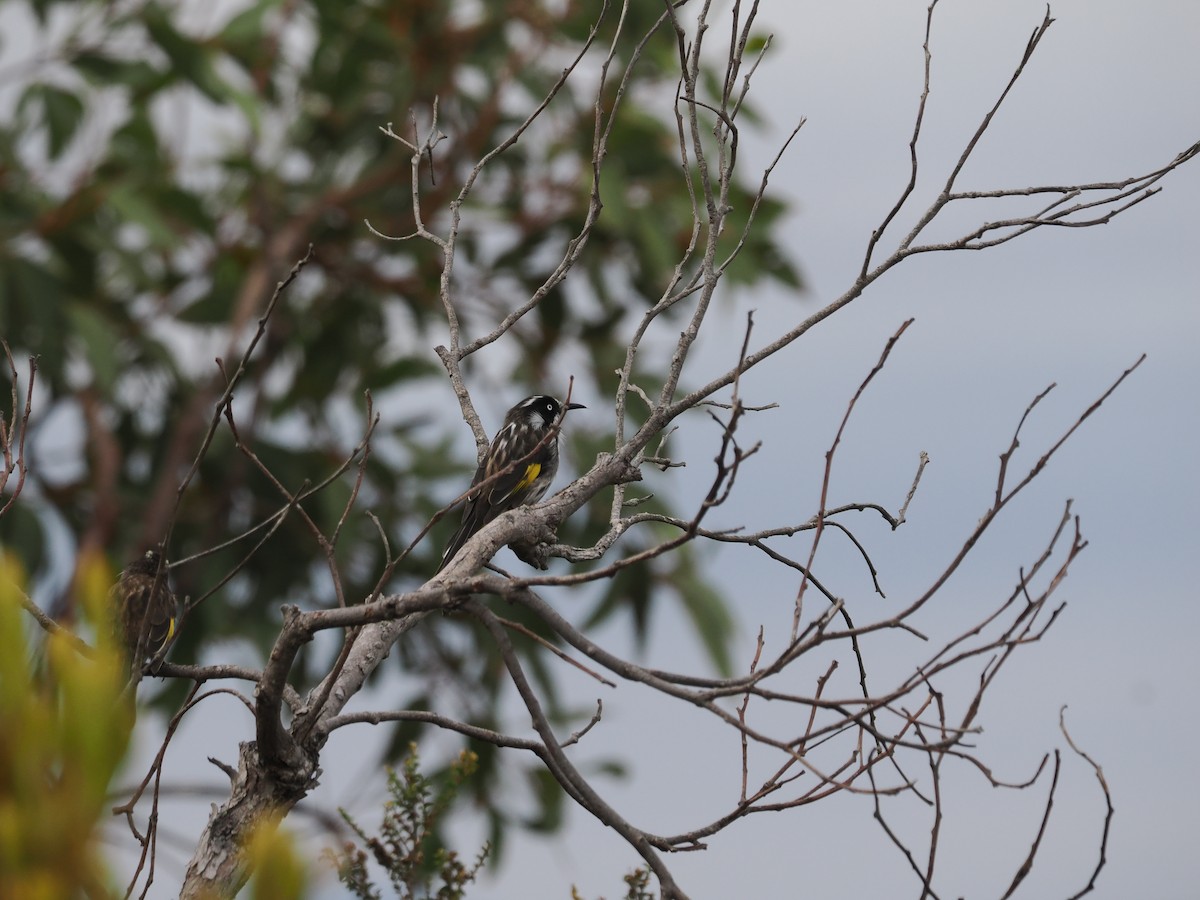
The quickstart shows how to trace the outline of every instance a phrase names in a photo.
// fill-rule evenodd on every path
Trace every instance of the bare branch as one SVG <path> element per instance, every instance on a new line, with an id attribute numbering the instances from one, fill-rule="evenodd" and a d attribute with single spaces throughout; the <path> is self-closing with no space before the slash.
<path id="1" fill-rule="evenodd" d="M 1060 709 L 1059 725 L 1064 737 L 1073 752 L 1079 756 L 1091 766 L 1104 796 L 1106 808 L 1105 818 L 1099 846 L 1097 863 L 1093 870 L 1087 883 L 1080 891 L 1072 895 L 1068 900 L 1077 900 L 1094 890 L 1099 875 L 1106 864 L 1108 843 L 1112 823 L 1115 813 L 1109 788 L 1102 769 L 1092 757 L 1078 747 L 1065 726 L 1065 707 Z"/>
<path id="2" fill-rule="evenodd" d="M 28 471 L 28 461 L 25 449 L 26 438 L 32 413 L 32 399 L 37 370 L 37 361 L 32 356 L 28 362 L 28 376 L 23 410 L 20 404 L 19 386 L 20 380 L 15 360 L 7 341 L 0 339 L 0 345 L 3 349 L 10 373 L 10 415 L 6 417 L 0 413 L 0 459 L 3 463 L 3 469 L 0 473 L 0 496 L 6 491 L 11 476 L 15 471 L 18 478 L 7 499 L 0 508 L 0 517 L 7 513 L 22 492 Z"/>

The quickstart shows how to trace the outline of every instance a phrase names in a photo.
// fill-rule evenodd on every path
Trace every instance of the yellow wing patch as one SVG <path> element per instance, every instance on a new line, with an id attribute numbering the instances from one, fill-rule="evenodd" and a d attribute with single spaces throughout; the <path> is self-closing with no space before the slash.
<path id="1" fill-rule="evenodd" d="M 535 462 L 528 465 L 522 478 L 513 489 L 512 493 L 514 494 L 527 488 L 536 480 L 541 471 L 541 464 Z"/>

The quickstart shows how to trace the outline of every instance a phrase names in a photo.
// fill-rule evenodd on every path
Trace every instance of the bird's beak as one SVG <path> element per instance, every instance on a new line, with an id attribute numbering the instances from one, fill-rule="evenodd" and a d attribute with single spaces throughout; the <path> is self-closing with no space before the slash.
<path id="1" fill-rule="evenodd" d="M 578 409 L 583 409 L 587 407 L 582 404 L 574 403 L 569 403 L 565 406 L 567 410 Z"/>

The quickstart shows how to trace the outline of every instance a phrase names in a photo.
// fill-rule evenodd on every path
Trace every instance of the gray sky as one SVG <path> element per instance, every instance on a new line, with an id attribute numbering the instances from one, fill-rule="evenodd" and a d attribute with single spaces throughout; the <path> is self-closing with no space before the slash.
<path id="1" fill-rule="evenodd" d="M 921 449 L 933 457 L 906 526 L 895 537 L 864 525 L 889 600 L 875 604 L 859 575 L 841 581 L 860 616 L 884 615 L 927 584 L 987 506 L 999 455 L 1031 397 L 1052 382 L 1059 384 L 1029 424 L 1018 459 L 1028 465 L 1143 351 L 1149 360 L 1081 431 L 983 545 L 926 617 L 933 630 L 942 615 L 955 624 L 1008 590 L 1072 497 L 1089 544 L 1055 599 L 1069 606 L 1046 640 L 1009 665 L 982 712 L 980 749 L 999 777 L 1023 781 L 1056 746 L 1067 755 L 1040 863 L 1017 896 L 1068 896 L 1083 887 L 1096 857 L 1104 806 L 1091 769 L 1068 752 L 1056 726 L 1062 704 L 1074 739 L 1104 767 L 1117 813 L 1096 898 L 1190 898 L 1200 877 L 1195 850 L 1200 782 L 1190 751 L 1196 744 L 1198 529 L 1200 275 L 1199 168 L 1194 164 L 1166 180 L 1163 193 L 1100 229 L 1041 231 L 987 252 L 931 256 L 906 263 L 747 382 L 746 402 L 783 404 L 746 425 L 765 442 L 732 502 L 713 523 L 763 525 L 804 518 L 815 506 L 822 461 L 846 402 L 902 320 L 917 318 L 859 407 L 837 461 L 833 491 L 838 500 L 877 499 L 894 509 L 901 501 Z M 776 46 L 756 77 L 754 97 L 783 135 L 800 115 L 809 119 L 771 183 L 797 205 L 787 235 L 812 289 L 800 299 L 776 289 L 726 302 L 703 346 L 700 373 L 729 362 L 747 309 L 754 308 L 759 339 L 786 328 L 841 293 L 855 276 L 867 238 L 908 178 L 907 146 L 920 87 L 924 2 L 763 3 Z M 1135 4 L 1078 0 L 1053 4 L 1055 23 L 959 184 L 980 189 L 1124 177 L 1157 168 L 1200 137 L 1200 6 L 1175 0 Z M 920 896 L 919 883 L 873 821 L 867 798 L 846 798 L 741 823 L 709 842 L 710 850 L 668 859 L 683 886 L 694 898 Z M 623 690 L 605 698 L 606 718 L 579 754 L 632 756 L 632 779 L 608 787 L 606 795 L 637 824 L 665 833 L 685 830 L 723 813 L 737 797 L 738 746 L 734 735 L 693 713 Z M 1040 2 L 943 2 L 937 12 L 919 199 L 929 197 L 1006 80 L 1046 7 Z M 999 793 L 963 767 L 946 774 L 949 796 L 939 868 L 941 896 L 1000 896 L 1036 834 L 1047 782 L 1025 793 Z M 615 834 L 578 815 L 557 839 L 518 838 L 503 874 L 478 897 L 561 898 L 573 881 L 587 897 L 619 895 L 616 871 L 637 862 Z M 724 552 L 716 565 L 741 619 L 740 659 L 749 660 L 758 625 L 778 623 L 796 590 L 793 578 L 747 557 Z M 676 671 L 701 664 L 682 617 L 662 609 L 645 660 Z M 697 453 L 695 467 L 674 472 L 682 497 L 707 485 L 709 454 Z M 774 153 L 772 141 L 744 135 L 742 164 L 760 169 Z M 925 835 L 929 817 L 909 804 L 895 804 L 897 819 Z M 898 647 L 896 661 L 920 659 L 922 648 Z M 581 681 L 576 699 L 584 705 L 596 690 Z M 700 426 L 685 441 L 714 437 Z"/>
<path id="2" fill-rule="evenodd" d="M 1040 861 L 1019 897 L 1063 897 L 1083 887 L 1095 859 L 1104 806 L 1090 768 L 1067 752 L 1056 725 L 1063 703 L 1074 738 L 1104 767 L 1117 813 L 1096 898 L 1186 898 L 1199 880 L 1195 693 L 1200 671 L 1191 643 L 1198 629 L 1197 485 L 1200 294 L 1197 272 L 1200 164 L 1167 178 L 1163 193 L 1100 229 L 1041 231 L 985 253 L 929 256 L 906 263 L 743 384 L 747 402 L 782 404 L 744 426 L 765 445 L 713 525 L 765 526 L 806 519 L 815 508 L 823 458 L 846 402 L 903 319 L 917 318 L 856 413 L 837 460 L 832 499 L 900 504 L 922 449 L 933 459 L 901 532 L 862 525 L 889 600 L 875 598 L 852 561 L 831 544 L 822 556 L 859 621 L 886 616 L 929 583 L 988 505 L 999 455 L 1029 400 L 1052 381 L 1059 384 L 1030 423 L 1017 462 L 1027 465 L 1143 351 L 1150 359 L 1082 430 L 984 544 L 921 622 L 933 634 L 946 633 L 1007 591 L 1053 529 L 1066 498 L 1073 498 L 1089 545 L 1055 598 L 1069 605 L 1046 639 L 1006 667 L 981 715 L 980 753 L 1007 780 L 1029 777 L 1045 751 L 1064 749 L 1064 770 Z M 809 119 L 771 183 L 797 206 L 786 239 L 811 288 L 801 297 L 777 288 L 721 300 L 690 379 L 730 363 L 747 309 L 756 309 L 756 335 L 763 341 L 838 296 L 855 276 L 866 240 L 908 178 L 907 144 L 920 87 L 924 2 L 885 0 L 816 4 L 775 1 L 761 12 L 777 43 L 756 77 L 754 98 L 776 126 L 774 135 L 743 134 L 742 165 L 760 169 L 799 116 Z M 1185 0 L 1065 0 L 1054 5 L 1055 25 L 959 184 L 978 189 L 1124 177 L 1156 168 L 1200 137 L 1200 6 Z M 810 808 L 743 821 L 710 841 L 708 851 L 669 858 L 681 884 L 697 900 L 920 896 L 919 884 L 873 822 L 868 798 L 846 796 Z M 597 783 L 604 795 L 637 825 L 664 833 L 688 830 L 724 812 L 738 797 L 737 737 L 704 717 L 627 687 L 604 693 L 605 719 L 574 752 L 581 767 L 616 756 L 630 763 L 630 778 Z M 927 114 L 920 198 L 927 198 L 1008 77 L 1045 7 L 1034 0 L 943 0 L 934 27 L 934 83 Z M 948 772 L 941 897 L 1002 895 L 1036 831 L 1047 786 L 999 794 L 963 766 Z M 621 896 L 620 876 L 639 861 L 616 834 L 575 811 L 565 832 L 552 838 L 514 834 L 503 868 L 470 894 L 474 900 L 562 900 L 576 884 L 585 898 Z M 795 579 L 751 557 L 722 552 L 715 569 L 739 616 L 737 659 L 748 662 L 758 625 L 776 626 L 790 615 Z M 380 796 L 353 761 L 370 761 L 378 736 L 365 727 L 335 736 L 315 803 L 353 805 L 372 823 Z M 703 670 L 703 658 L 681 613 L 661 604 L 643 660 L 660 669 Z M 205 771 L 205 755 L 232 759 L 232 745 L 211 735 L 251 724 L 232 704 L 208 716 L 229 717 L 223 730 L 197 716 L 168 759 L 183 771 Z M 711 478 L 708 448 L 657 485 L 689 498 Z M 926 649 L 891 643 L 878 649 L 880 668 L 911 666 Z M 596 684 L 566 675 L 565 698 L 583 708 L 595 703 Z M 901 801 L 892 808 L 916 839 L 928 831 L 927 813 Z M 594 635 L 612 651 L 631 652 L 624 627 Z M 700 419 L 683 441 L 714 440 Z M 462 826 L 462 850 L 479 835 Z M 188 819 L 170 823 L 188 841 Z"/>

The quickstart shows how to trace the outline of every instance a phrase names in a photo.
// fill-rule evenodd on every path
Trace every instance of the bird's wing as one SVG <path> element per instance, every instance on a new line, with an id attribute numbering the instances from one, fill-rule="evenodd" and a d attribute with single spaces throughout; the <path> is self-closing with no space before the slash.
<path id="1" fill-rule="evenodd" d="M 502 512 L 522 504 L 541 471 L 544 463 L 539 459 L 535 459 L 502 474 L 486 487 L 469 495 L 465 504 L 462 523 L 446 546 L 439 569 L 447 565 L 470 538 Z M 494 438 L 484 463 L 478 467 L 472 482 L 472 487 L 494 477 L 513 461 L 516 450 L 511 444 L 517 427 L 510 422 Z"/>
<path id="2" fill-rule="evenodd" d="M 154 654 L 175 636 L 178 607 L 178 603 L 174 594 L 166 584 L 162 582 L 153 596 L 146 623 L 148 633 L 147 654 Z"/>

